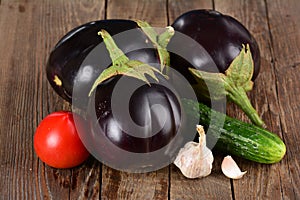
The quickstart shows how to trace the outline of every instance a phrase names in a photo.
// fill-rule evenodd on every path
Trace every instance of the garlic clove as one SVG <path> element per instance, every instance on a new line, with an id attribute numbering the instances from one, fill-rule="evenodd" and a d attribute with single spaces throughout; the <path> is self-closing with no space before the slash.
<path id="1" fill-rule="evenodd" d="M 222 171 L 226 177 L 233 179 L 239 179 L 243 177 L 243 175 L 247 173 L 247 171 L 242 172 L 236 163 L 231 156 L 227 155 L 223 160 L 221 166 Z"/>
<path id="2" fill-rule="evenodd" d="M 194 142 L 190 142 L 186 143 L 184 147 L 180 149 L 180 150 L 174 162 L 174 163 L 181 171 L 184 176 L 188 178 L 198 178 L 208 176 L 211 172 L 213 160 L 214 160 L 213 155 L 210 149 L 206 147 L 206 136 L 203 127 L 199 125 L 197 125 L 197 130 L 199 134 L 199 143 Z"/>

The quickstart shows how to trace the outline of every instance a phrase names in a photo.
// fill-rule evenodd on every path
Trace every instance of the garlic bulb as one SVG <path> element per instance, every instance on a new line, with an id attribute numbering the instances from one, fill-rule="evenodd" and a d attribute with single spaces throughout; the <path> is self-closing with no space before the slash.
<path id="1" fill-rule="evenodd" d="M 206 145 L 206 136 L 202 125 L 197 125 L 196 128 L 199 134 L 199 143 L 193 142 L 192 141 L 185 144 L 186 145 L 182 148 L 181 148 L 174 162 L 174 163 L 181 171 L 184 176 L 188 178 L 198 178 L 207 176 L 211 173 L 212 165 L 214 159 L 213 155 L 211 151 Z"/>
<path id="2" fill-rule="evenodd" d="M 232 158 L 231 156 L 226 156 L 223 160 L 221 166 L 222 171 L 226 177 L 234 179 L 239 179 L 243 177 L 243 175 L 248 171 L 242 172 L 236 163 Z"/>

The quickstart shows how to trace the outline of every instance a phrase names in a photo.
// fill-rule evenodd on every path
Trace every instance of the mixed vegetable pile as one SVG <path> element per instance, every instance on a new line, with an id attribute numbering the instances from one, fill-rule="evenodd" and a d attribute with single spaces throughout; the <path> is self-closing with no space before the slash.
<path id="1" fill-rule="evenodd" d="M 229 155 L 233 155 L 257 162 L 269 164 L 279 162 L 285 154 L 286 148 L 283 142 L 277 135 L 266 130 L 265 124 L 251 104 L 246 92 L 252 90 L 253 82 L 258 77 L 260 66 L 260 54 L 257 42 L 245 27 L 235 19 L 231 17 L 212 10 L 194 10 L 183 14 L 161 33 L 156 32 L 148 23 L 143 21 L 119 20 L 99 20 L 82 25 L 70 31 L 58 42 L 50 55 L 46 70 L 48 80 L 55 91 L 64 99 L 70 103 L 78 102 L 75 106 L 81 112 L 96 110 L 97 126 L 102 127 L 102 132 L 93 137 L 107 138 L 115 145 L 124 150 L 137 153 L 143 153 L 154 152 L 166 145 L 175 137 L 181 125 L 182 106 L 188 117 L 200 122 L 196 129 L 199 134 L 199 143 L 190 141 L 179 152 L 173 163 L 179 167 L 184 175 L 190 178 L 203 177 L 210 174 L 213 158 L 210 148 L 205 145 L 213 138 L 217 141 L 213 148 Z M 34 147 L 39 158 L 50 166 L 58 168 L 69 168 L 79 165 L 87 159 L 89 154 L 80 140 L 73 116 L 81 119 L 80 115 L 65 111 L 53 113 L 46 117 L 37 128 L 34 138 Z M 144 126 L 150 119 L 150 124 L 161 123 L 161 109 L 152 109 L 152 105 L 161 105 L 164 109 L 164 116 L 168 119 L 157 134 L 150 136 L 145 132 L 141 132 L 139 137 L 135 137 L 126 133 L 121 127 L 125 127 L 128 122 L 126 117 L 119 117 L 117 121 L 113 114 L 111 101 L 115 86 L 120 80 L 125 78 L 129 83 L 144 82 L 143 86 L 134 92 L 129 104 L 129 113 L 133 121 Z M 168 78 L 170 68 L 176 70 L 187 79 L 197 95 L 198 101 L 184 98 L 178 100 L 174 93 L 163 84 Z M 224 101 L 224 99 L 235 103 L 244 111 L 253 123 L 249 124 L 230 117 L 211 108 L 210 101 Z M 234 178 L 240 178 L 246 172 L 241 172 L 231 156 L 226 156 L 222 164 L 222 170 L 227 177 Z M 81 67 L 86 57 L 92 53 L 95 48 L 104 48 L 103 54 L 98 56 L 96 68 L 90 65 L 86 68 Z M 126 40 L 111 36 L 134 29 L 138 30 L 129 35 Z M 81 91 L 86 98 L 80 101 L 73 95 L 75 84 L 77 90 Z M 223 127 L 216 126 L 213 120 L 224 119 Z M 182 35 L 188 36 L 193 42 L 182 43 Z M 179 47 L 180 55 L 171 50 Z M 91 106 L 90 102 L 91 95 L 95 100 Z M 201 46 L 205 51 L 200 50 L 197 45 Z M 121 155 L 114 155 L 121 159 Z M 103 41 L 104 45 L 98 47 Z M 209 134 L 204 133 L 209 129 Z M 96 124 L 90 124 L 91 128 Z"/>

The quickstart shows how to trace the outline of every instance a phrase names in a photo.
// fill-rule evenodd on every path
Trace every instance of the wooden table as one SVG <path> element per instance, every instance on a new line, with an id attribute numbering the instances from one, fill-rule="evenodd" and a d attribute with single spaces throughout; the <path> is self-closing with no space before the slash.
<path id="1" fill-rule="evenodd" d="M 153 0 L 131 1 L 113 0 L 100 1 L 92 0 L 87 1 L 39 0 L 0 0 L 0 125 L 0 156 L 0 199 L 99 199 L 136 199 L 140 200 L 155 199 L 300 199 L 300 132 L 300 80 L 300 2 L 296 0 L 252 0 Z M 235 158 L 242 170 L 248 170 L 247 174 L 240 180 L 231 180 L 225 177 L 220 170 L 221 156 L 216 155 L 211 176 L 201 179 L 187 180 L 173 164 L 155 172 L 140 174 L 123 173 L 110 168 L 91 158 L 84 164 L 76 168 L 61 170 L 48 167 L 39 160 L 33 150 L 33 136 L 38 123 L 49 113 L 63 109 L 69 109 L 69 105 L 56 95 L 46 80 L 45 67 L 49 53 L 59 38 L 72 28 L 89 21 L 108 18 L 143 19 L 155 26 L 163 27 L 171 23 L 178 16 L 185 11 L 202 8 L 212 8 L 235 17 L 250 30 L 258 41 L 261 51 L 261 71 L 254 88 L 249 94 L 252 102 L 266 123 L 268 128 L 280 136 L 287 145 L 287 154 L 279 164 L 265 165 Z M 248 120 L 236 106 L 228 104 L 228 114 L 239 119 Z"/>

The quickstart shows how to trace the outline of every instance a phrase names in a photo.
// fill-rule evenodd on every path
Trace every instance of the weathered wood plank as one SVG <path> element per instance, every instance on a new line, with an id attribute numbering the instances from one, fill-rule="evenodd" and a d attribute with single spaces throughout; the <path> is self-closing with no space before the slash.
<path id="1" fill-rule="evenodd" d="M 44 28 L 50 28 L 50 32 L 54 31 L 53 38 L 49 41 L 50 49 L 53 47 L 60 37 L 61 37 L 68 31 L 77 26 L 87 22 L 104 18 L 104 6 L 105 1 L 91 1 L 87 2 L 81 1 L 74 1 L 70 2 L 62 1 L 58 0 L 57 2 L 50 1 L 44 6 L 45 10 L 41 13 L 45 12 L 49 14 L 49 21 L 44 24 Z M 68 194 L 70 199 L 98 199 L 100 192 L 100 175 L 101 173 L 100 168 L 101 164 L 97 161 L 95 159 L 91 158 L 88 162 L 81 166 L 70 170 L 70 174 L 66 177 L 67 176 L 57 176 L 59 177 L 48 181 L 52 184 L 50 189 L 54 189 L 57 188 L 57 182 L 62 182 L 56 179 L 66 179 L 67 183 L 62 186 L 68 189 L 67 195 Z M 58 170 L 59 173 L 63 173 L 67 170 Z M 51 195 L 58 194 L 54 190 Z M 52 169 L 46 174 L 52 174 Z M 63 199 L 59 196 L 56 198 L 52 199 Z M 67 10 L 64 14 L 61 10 Z"/>
<path id="2" fill-rule="evenodd" d="M 274 15 L 278 16 L 278 11 L 283 8 L 279 6 L 275 9 L 271 11 L 263 1 L 216 1 L 215 6 L 217 10 L 234 16 L 244 24 L 256 38 L 261 50 L 261 71 L 259 76 L 255 82 L 254 90 L 249 93 L 250 99 L 266 123 L 268 129 L 279 135 L 285 139 L 285 133 L 283 125 L 284 113 L 278 101 L 280 96 L 278 87 L 287 88 L 286 84 L 278 83 L 278 74 L 273 62 L 275 60 L 283 60 L 284 58 L 279 59 L 273 52 L 273 45 L 277 45 L 281 40 L 283 34 L 277 34 L 278 40 L 274 40 L 271 36 L 268 24 L 268 14 Z M 246 196 L 250 198 L 273 199 L 280 199 L 286 197 L 289 199 L 294 199 L 294 196 L 290 193 L 291 187 L 289 187 L 291 178 L 289 174 L 287 162 L 290 156 L 286 156 L 284 160 L 280 164 L 268 165 L 261 165 L 239 159 L 238 158 L 241 168 L 248 171 L 248 176 L 238 181 L 233 181 L 234 190 L 234 194 L 237 199 L 243 198 Z M 248 120 L 235 105 L 230 108 L 230 114 L 238 118 L 248 121 Z M 284 25 L 279 20 L 275 20 L 274 25 L 278 28 L 279 24 Z M 282 25 L 282 32 L 287 29 Z M 295 80 L 299 80 L 299 77 L 294 76 Z M 288 49 L 285 53 L 292 53 Z M 290 106 L 291 104 L 284 103 L 284 105 Z M 288 39 L 287 44 L 292 43 Z M 300 50 L 295 47 L 296 52 Z M 273 5 L 273 1 L 268 4 Z"/>
<path id="3" fill-rule="evenodd" d="M 188 0 L 190 1 L 182 0 L 169 0 L 168 7 L 168 13 L 170 24 L 172 24 L 174 20 L 182 14 L 188 11 L 198 9 L 212 9 L 213 7 L 213 1 L 211 0 Z"/>
<path id="4" fill-rule="evenodd" d="M 222 156 L 214 154 L 214 160 L 211 174 L 207 177 L 196 179 L 188 179 L 184 177 L 179 169 L 173 164 L 172 164 L 170 188 L 170 199 L 186 199 L 190 200 L 207 199 L 231 199 L 231 187 L 230 182 L 222 173 L 220 168 L 222 159 Z"/>
<path id="5" fill-rule="evenodd" d="M 2 1 L 0 8 L 1 44 L 0 57 L 1 73 L 5 78 L 1 79 L 1 94 L 0 105 L 1 117 L 0 124 L 2 129 L 0 138 L 1 144 L 1 196 L 5 199 L 67 199 L 71 198 L 99 196 L 99 185 L 99 164 L 86 165 L 70 170 L 59 170 L 48 167 L 38 160 L 33 150 L 33 136 L 35 128 L 44 116 L 56 110 L 69 109 L 68 105 L 63 102 L 51 89 L 46 79 L 45 68 L 48 54 L 60 37 L 72 28 L 82 23 L 104 17 L 104 1 L 91 1 L 87 3 L 76 1 L 69 2 L 58 0 L 53 1 Z M 85 181 L 90 179 L 90 185 Z M 89 163 L 94 163 L 93 158 Z"/>
<path id="6" fill-rule="evenodd" d="M 38 39 L 31 30 L 35 28 L 31 22 L 34 20 L 32 15 L 34 7 L 32 4 L 22 4 L 21 10 L 19 3 L 2 3 L 1 8 L 1 30 L 4 30 L 1 35 L 1 69 L 5 78 L 1 80 L 2 92 L 1 102 L 5 102 L 1 107 L 1 116 L 6 116 L 0 119 L 5 120 L 1 125 L 5 131 L 1 135 L 1 140 L 5 144 L 1 145 L 3 154 L 1 157 L 4 163 L 4 170 L 1 170 L 1 176 L 7 176 L 7 179 L 1 182 L 2 195 L 8 199 L 25 199 L 34 198 L 39 196 L 50 197 L 46 192 L 41 191 L 47 191 L 48 185 L 44 184 L 45 179 L 40 180 L 38 174 L 42 173 L 41 179 L 45 173 L 45 168 L 38 164 L 32 148 L 33 143 L 32 139 L 37 120 L 37 117 L 41 117 L 41 114 L 48 110 L 46 106 L 37 112 L 37 99 L 40 94 L 34 92 L 39 86 L 39 89 L 45 89 L 45 84 L 40 85 L 42 81 L 37 77 L 42 75 L 40 66 L 36 64 L 42 64 L 43 56 L 38 59 L 35 50 L 38 49 Z M 42 187 L 36 188 L 32 183 L 37 183 L 42 185 Z M 43 97 L 49 97 L 45 91 Z"/>
<path id="7" fill-rule="evenodd" d="M 108 0 L 107 11 L 107 19 L 130 19 L 134 20 L 138 19 L 140 20 L 144 20 L 150 23 L 154 27 L 163 27 L 167 25 L 167 14 L 166 5 L 167 1 L 165 0 L 151 0 L 153 1 L 145 0 L 126 1 L 118 0 Z"/>
<path id="8" fill-rule="evenodd" d="M 101 197 L 105 199 L 190 199 L 232 199 L 230 181 L 222 175 L 220 168 L 222 156 L 217 154 L 212 174 L 204 179 L 191 180 L 185 179 L 174 165 L 152 173 L 134 174 L 119 172 L 103 165 L 92 157 L 83 165 L 69 170 L 52 169 L 38 160 L 33 150 L 33 135 L 35 129 L 44 116 L 56 110 L 69 109 L 69 105 L 55 94 L 46 80 L 45 65 L 50 51 L 60 37 L 72 28 L 86 22 L 104 18 L 105 1 L 77 1 L 49 0 L 40 1 L 34 0 L 0 0 L 0 118 L 0 193 L 2 199 L 97 199 Z M 300 199 L 299 183 L 299 137 L 297 133 L 300 127 L 299 120 L 300 108 L 297 102 L 300 90 L 299 71 L 300 56 L 299 52 L 300 34 L 299 13 L 300 5 L 297 0 L 282 2 L 278 0 L 254 1 L 214 0 L 216 9 L 236 17 L 254 34 L 261 48 L 262 60 L 262 70 L 255 84 L 254 90 L 249 93 L 251 100 L 265 121 L 269 129 L 281 136 L 287 144 L 287 155 L 280 164 L 270 165 L 262 165 L 235 158 L 242 169 L 249 171 L 242 180 L 232 181 L 234 199 L 256 198 L 261 199 Z M 173 0 L 135 1 L 107 0 L 107 18 L 145 19 L 155 26 L 165 26 L 182 13 L 192 9 L 210 8 L 214 5 L 209 0 L 177 1 Z M 230 105 L 228 110 L 230 115 L 248 121 L 247 117 L 236 106 Z"/>
<path id="9" fill-rule="evenodd" d="M 192 180 L 184 178 L 179 169 L 174 165 L 172 165 L 170 185 L 170 199 L 231 199 L 231 187 L 230 180 L 224 177 L 220 169 L 222 158 L 223 157 L 219 155 L 215 155 L 215 161 L 214 159 L 212 174 L 206 178 Z M 201 0 L 187 1 L 182 0 L 178 1 L 172 0 L 169 3 L 169 10 L 170 24 L 179 16 L 185 12 L 196 9 L 213 9 L 213 1 L 204 0 L 200 1 Z"/>
<path id="10" fill-rule="evenodd" d="M 282 181 L 281 189 L 283 194 L 283 198 L 288 199 L 300 199 L 300 191 L 299 187 L 300 183 L 300 178 L 299 174 L 300 170 L 300 154 L 299 156 L 300 148 L 300 139 L 299 132 L 300 124 L 299 120 L 300 112 L 299 96 L 300 90 L 300 70 L 299 66 L 300 60 L 300 14 L 299 16 L 300 4 L 298 0 L 290 0 L 285 2 L 277 1 L 267 1 L 267 7 L 270 31 L 272 42 L 272 53 L 274 60 L 273 67 L 275 68 L 276 82 L 279 103 L 281 124 L 282 128 L 282 135 L 287 147 L 287 154 L 280 169 L 281 169 L 280 174 Z"/>
<path id="11" fill-rule="evenodd" d="M 102 179 L 103 179 L 102 190 L 101 198 L 105 200 L 116 199 L 143 199 L 147 200 L 154 199 L 160 200 L 168 198 L 168 168 L 164 168 L 154 172 L 146 173 L 142 173 L 136 174 L 123 172 L 119 171 L 103 166 Z"/>
<path id="12" fill-rule="evenodd" d="M 270 54 L 270 41 L 264 2 L 262 1 L 252 1 L 251 3 L 246 1 L 216 1 L 215 5 L 216 9 L 235 17 L 245 25 L 257 40 L 258 43 L 261 50 L 261 69 L 260 74 L 255 83 L 255 87 L 249 94 L 252 103 L 256 108 L 270 130 L 279 134 L 281 133 L 280 123 L 278 113 L 278 107 L 276 89 L 274 70 L 272 68 L 271 62 L 272 58 Z M 252 198 L 271 199 L 269 198 L 277 199 L 281 196 L 280 183 L 279 164 L 275 165 L 262 165 L 236 158 L 238 163 L 242 169 L 248 171 L 247 176 L 240 180 L 233 181 L 235 199 L 242 199 L 246 197 Z M 249 121 L 248 119 L 237 107 L 232 105 L 230 114 L 245 121 Z M 269 111 L 271 107 L 272 112 Z"/>
<path id="13" fill-rule="evenodd" d="M 72 173 L 70 179 L 70 183 L 69 187 L 70 193 L 70 199 L 78 199 L 82 200 L 87 199 L 99 199 L 100 195 L 101 181 L 101 163 L 93 158 L 94 157 L 89 157 L 91 158 L 87 161 L 81 166 L 72 169 Z"/>
<path id="14" fill-rule="evenodd" d="M 101 198 L 104 199 L 168 199 L 168 192 L 169 182 L 168 177 L 169 171 L 168 167 L 162 169 L 154 172 L 138 174 L 132 173 L 128 173 L 115 170 L 103 165 L 102 170 L 102 181 Z M 165 0 L 161 0 L 149 1 L 145 0 L 141 1 L 131 1 L 113 0 L 109 0 L 107 7 L 107 19 L 140 19 L 149 22 L 152 26 L 163 27 L 167 25 L 166 2 Z"/>

